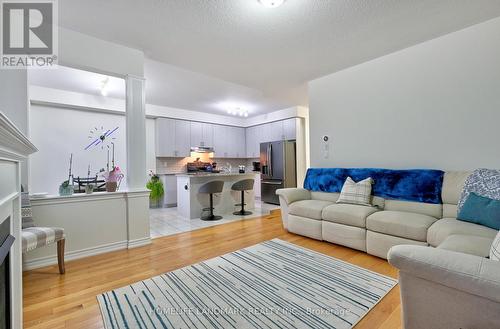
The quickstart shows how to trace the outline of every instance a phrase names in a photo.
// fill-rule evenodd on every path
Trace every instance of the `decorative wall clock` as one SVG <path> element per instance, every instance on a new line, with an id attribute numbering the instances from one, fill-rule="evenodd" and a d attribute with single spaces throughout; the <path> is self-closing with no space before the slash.
<path id="1" fill-rule="evenodd" d="M 93 147 L 99 147 L 102 149 L 106 148 L 109 149 L 111 145 L 116 138 L 111 135 L 116 132 L 120 128 L 118 127 L 111 129 L 105 129 L 102 125 L 99 130 L 98 126 L 90 130 L 88 138 L 93 141 L 83 149 L 87 150 Z"/>

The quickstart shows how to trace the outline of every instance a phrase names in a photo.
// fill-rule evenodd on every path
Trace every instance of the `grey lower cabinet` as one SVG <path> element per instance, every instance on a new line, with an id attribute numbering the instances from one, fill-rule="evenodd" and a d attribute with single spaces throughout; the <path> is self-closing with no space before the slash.
<path id="1" fill-rule="evenodd" d="M 177 179 L 176 175 L 160 175 L 164 188 L 163 207 L 173 207 L 177 206 Z"/>

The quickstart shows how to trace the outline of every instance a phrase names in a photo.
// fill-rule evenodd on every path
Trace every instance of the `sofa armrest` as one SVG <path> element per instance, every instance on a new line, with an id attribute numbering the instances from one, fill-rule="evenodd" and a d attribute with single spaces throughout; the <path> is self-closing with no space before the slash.
<path id="1" fill-rule="evenodd" d="M 306 200 L 311 199 L 311 192 L 308 190 L 301 188 L 286 188 L 282 189 L 278 189 L 276 192 L 277 195 L 283 197 L 287 204 L 288 205 L 294 202 L 302 200 Z"/>
<path id="2" fill-rule="evenodd" d="M 489 299 L 495 302 L 500 302 L 500 262 L 472 255 L 429 247 L 404 245 L 399 245 L 391 248 L 388 253 L 388 259 L 389 263 L 408 275 L 413 276 L 474 295 Z"/>

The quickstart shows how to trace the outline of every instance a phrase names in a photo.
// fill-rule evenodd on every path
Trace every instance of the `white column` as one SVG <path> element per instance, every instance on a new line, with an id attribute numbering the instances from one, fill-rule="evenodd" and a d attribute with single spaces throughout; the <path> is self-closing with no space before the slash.
<path id="1" fill-rule="evenodd" d="M 125 77 L 126 87 L 126 141 L 127 163 L 127 182 L 128 192 L 126 193 L 127 215 L 127 227 L 128 249 L 150 243 L 149 216 L 149 192 L 145 186 L 147 181 L 146 164 L 146 127 L 145 104 L 145 80 L 140 77 L 129 75 Z"/>
<path id="2" fill-rule="evenodd" d="M 137 190 L 144 190 L 147 181 L 146 164 L 146 127 L 145 104 L 145 79 L 129 75 L 125 78 L 126 86 L 126 141 L 127 163 L 127 183 L 128 189 L 132 191 Z"/>

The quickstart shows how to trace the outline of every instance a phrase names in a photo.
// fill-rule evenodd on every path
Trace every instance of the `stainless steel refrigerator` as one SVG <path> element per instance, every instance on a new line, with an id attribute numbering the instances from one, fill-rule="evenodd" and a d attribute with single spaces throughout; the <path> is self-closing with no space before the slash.
<path id="1" fill-rule="evenodd" d="M 279 199 L 275 192 L 278 189 L 292 187 L 296 187 L 297 182 L 296 175 L 296 145 L 295 141 L 278 141 L 274 142 L 260 143 L 261 184 L 261 197 L 262 201 L 273 204 L 279 204 Z"/>

